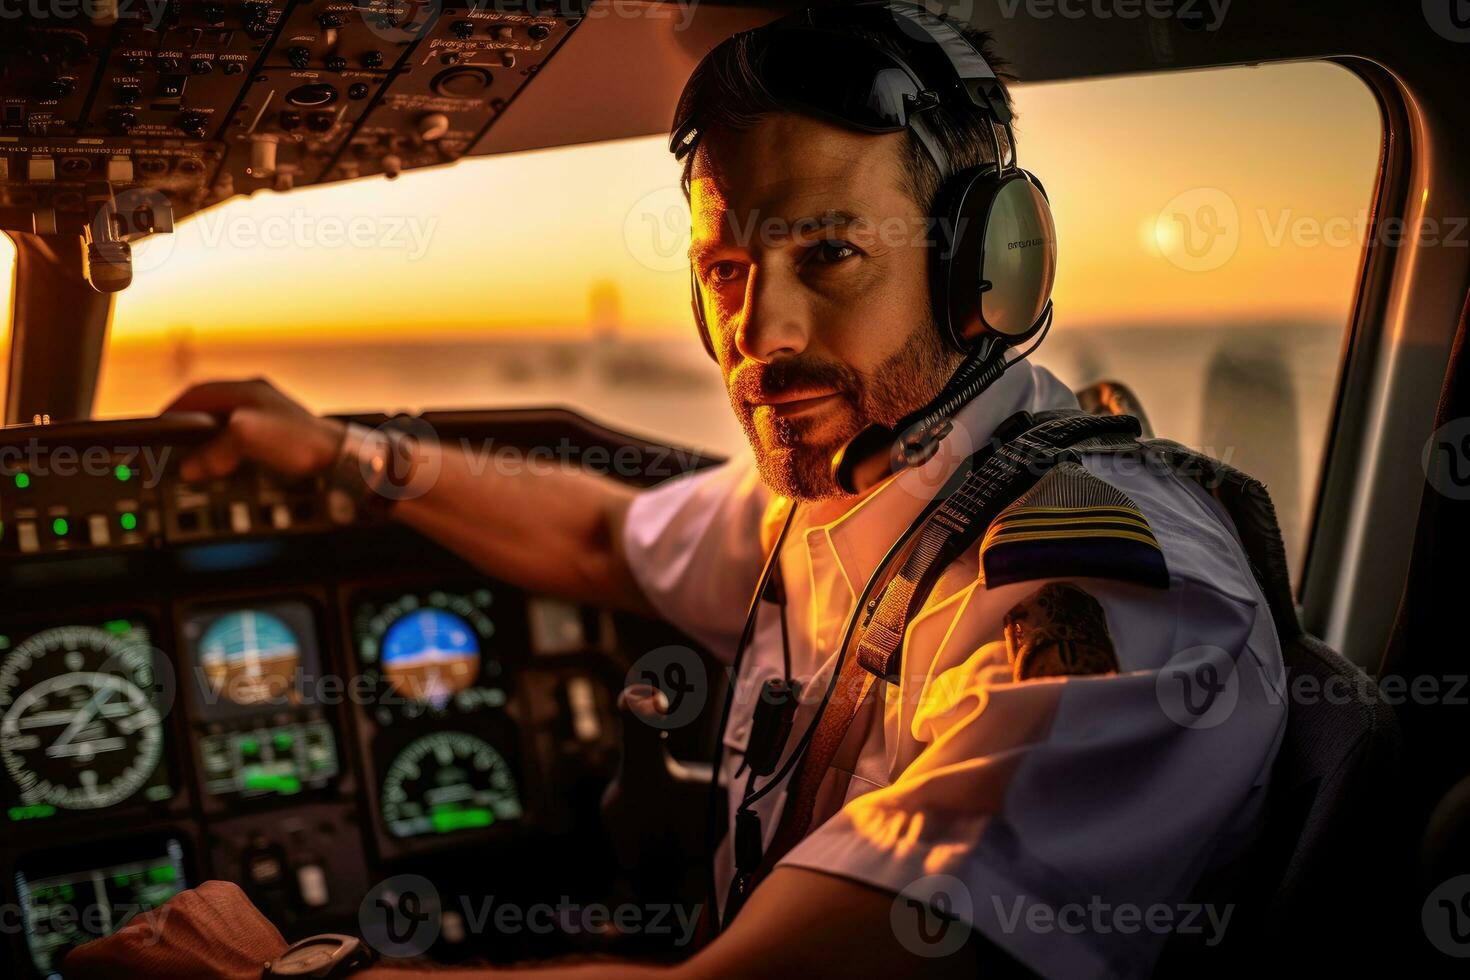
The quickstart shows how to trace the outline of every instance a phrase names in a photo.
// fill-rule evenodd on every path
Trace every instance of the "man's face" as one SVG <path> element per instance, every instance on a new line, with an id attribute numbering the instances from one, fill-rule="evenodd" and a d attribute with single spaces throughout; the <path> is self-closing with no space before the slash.
<path id="1" fill-rule="evenodd" d="M 778 494 L 814 501 L 840 493 L 830 474 L 831 456 L 870 423 L 891 424 L 929 401 L 960 360 L 944 347 L 932 324 L 925 245 L 929 224 L 903 186 L 901 161 L 904 134 L 871 135 L 850 131 L 801 115 L 783 112 L 765 115 L 754 127 L 737 133 L 711 132 L 702 139 L 691 175 L 692 242 L 690 250 L 709 327 L 733 407 L 750 440 L 763 481 Z"/>

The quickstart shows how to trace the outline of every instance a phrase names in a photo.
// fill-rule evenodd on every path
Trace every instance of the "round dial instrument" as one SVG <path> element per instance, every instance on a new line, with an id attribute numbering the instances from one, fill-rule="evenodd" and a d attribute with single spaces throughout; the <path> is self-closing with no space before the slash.
<path id="1" fill-rule="evenodd" d="M 162 717 L 149 692 L 155 687 L 151 648 L 126 635 L 95 627 L 67 626 L 36 633 L 11 651 L 0 668 L 0 758 L 23 805 L 43 804 L 71 810 L 105 808 L 125 801 L 151 780 L 164 753 Z"/>
<path id="2" fill-rule="evenodd" d="M 403 838 L 488 827 L 497 823 L 518 820 L 524 814 L 514 776 L 505 758 L 483 738 L 464 732 L 440 732 L 417 738 L 400 751 L 386 770 L 380 806 L 383 822 L 393 836 Z"/>
<path id="3" fill-rule="evenodd" d="M 373 684 L 381 696 L 370 717 L 380 728 L 430 717 L 440 719 L 501 709 L 508 703 L 510 675 L 503 658 L 520 648 L 512 638 L 501 635 L 489 613 L 494 597 L 489 588 L 457 592 L 438 590 L 403 593 L 382 601 L 370 600 L 358 605 L 353 619 L 362 676 Z"/>
<path id="4" fill-rule="evenodd" d="M 384 635 L 381 656 L 383 673 L 398 692 L 413 700 L 441 704 L 476 681 L 480 666 L 480 647 L 476 633 L 462 617 L 441 609 L 425 608 L 406 614 L 392 623 Z"/>
<path id="5" fill-rule="evenodd" d="M 295 702 L 294 681 L 300 666 L 300 643 L 292 629 L 276 616 L 260 610 L 247 609 L 229 613 L 215 621 L 203 634 L 198 647 L 199 661 L 211 689 L 238 704 L 255 704 L 280 700 L 286 695 Z"/>

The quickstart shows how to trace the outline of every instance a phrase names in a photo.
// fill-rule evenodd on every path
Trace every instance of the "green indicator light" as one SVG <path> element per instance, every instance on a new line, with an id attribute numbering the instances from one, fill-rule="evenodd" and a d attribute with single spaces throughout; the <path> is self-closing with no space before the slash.
<path id="1" fill-rule="evenodd" d="M 270 791 L 285 795 L 291 795 L 300 791 L 301 787 L 300 781 L 293 776 L 267 773 L 253 773 L 245 776 L 244 783 L 246 789 L 250 791 Z"/>
<path id="2" fill-rule="evenodd" d="M 53 533 L 58 537 L 64 537 L 69 531 L 69 523 L 65 518 L 60 517 L 53 519 L 52 526 Z"/>
<path id="3" fill-rule="evenodd" d="M 43 818 L 53 816 L 56 812 L 56 807 L 46 804 L 33 804 L 35 805 L 11 807 L 8 811 L 9 820 L 18 821 Z"/>
<path id="4" fill-rule="evenodd" d="M 105 623 L 104 628 L 109 632 L 121 635 L 132 632 L 133 628 L 133 624 L 129 621 L 124 619 L 112 620 Z"/>
<path id="5" fill-rule="evenodd" d="M 124 531 L 132 531 L 136 529 L 138 525 L 137 515 L 130 512 L 120 514 L 120 524 Z"/>
<path id="6" fill-rule="evenodd" d="M 257 754 L 260 749 L 260 745 L 258 741 L 254 739 L 242 739 L 238 744 L 241 755 L 250 755 Z"/>
<path id="7" fill-rule="evenodd" d="M 17 489 L 25 489 L 29 487 L 31 482 L 29 474 L 25 473 L 17 473 L 14 478 L 14 482 Z"/>
<path id="8" fill-rule="evenodd" d="M 495 819 L 489 809 L 468 809 L 455 811 L 438 812 L 431 814 L 431 820 L 434 831 L 438 833 L 445 833 L 463 829 L 488 827 Z"/>
<path id="9" fill-rule="evenodd" d="M 286 733 L 277 733 L 273 739 L 273 744 L 278 751 L 285 752 L 290 750 L 293 744 L 293 740 L 291 735 Z"/>
<path id="10" fill-rule="evenodd" d="M 156 883 L 168 883 L 176 880 L 176 870 L 170 865 L 160 865 L 149 870 L 148 875 L 151 882 Z"/>
<path id="11" fill-rule="evenodd" d="M 128 481 L 132 475 L 132 469 L 126 464 L 119 463 L 115 468 L 114 472 L 117 480 L 124 482 Z"/>

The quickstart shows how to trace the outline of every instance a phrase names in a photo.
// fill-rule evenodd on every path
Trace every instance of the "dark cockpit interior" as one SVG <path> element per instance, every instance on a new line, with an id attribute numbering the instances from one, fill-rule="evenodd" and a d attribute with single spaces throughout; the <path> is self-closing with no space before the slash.
<path id="1" fill-rule="evenodd" d="M 32 10 L 0 1 L 0 225 L 15 247 L 0 470 L 0 904 L 14 911 L 0 940 L 4 976 L 54 978 L 65 950 L 207 878 L 236 881 L 289 939 L 363 929 L 362 909 L 403 902 L 406 883 L 431 882 L 437 933 L 412 951 L 447 964 L 479 957 L 506 964 L 570 953 L 679 957 L 693 930 L 676 912 L 703 901 L 712 842 L 706 838 L 707 786 L 724 675 L 695 642 L 654 619 L 518 590 L 408 528 L 359 512 L 320 475 L 295 479 L 249 465 L 222 479 L 183 480 L 177 464 L 221 430 L 208 413 L 102 419 L 96 409 L 115 304 L 144 281 L 139 247 L 230 201 L 444 168 L 469 159 L 666 133 L 683 79 L 714 43 L 794 7 L 785 3 L 582 0 L 102 0 Z M 1470 275 L 1465 247 L 1372 234 L 1349 259 L 1348 323 L 1326 336 L 1320 439 L 1276 443 L 1311 463 L 1289 490 L 1305 501 L 1292 556 L 1302 621 L 1371 675 L 1439 677 L 1444 698 L 1396 703 L 1405 738 L 1404 785 L 1366 795 L 1403 801 L 1378 840 L 1354 839 L 1352 854 L 1393 865 L 1409 899 L 1353 895 L 1338 927 L 1418 921 L 1421 900 L 1443 882 L 1470 872 L 1464 712 L 1448 695 L 1463 643 L 1431 643 L 1464 571 L 1445 535 L 1463 532 L 1464 498 L 1425 489 L 1424 442 L 1463 407 L 1463 307 Z M 1206 3 L 1172 19 L 1008 15 L 1006 2 L 950 5 L 950 16 L 993 27 L 1026 83 L 1065 85 L 1145 73 L 1157 87 L 1200 71 L 1289 62 L 1334 62 L 1370 91 L 1382 127 L 1365 207 L 1369 229 L 1470 213 L 1470 132 L 1463 98 L 1468 42 L 1429 28 L 1418 4 L 1290 4 L 1237 0 L 1217 31 Z M 600 418 L 570 396 L 510 407 L 464 404 L 416 414 L 442 441 L 494 446 L 534 465 L 536 448 L 642 487 L 719 461 L 721 450 Z M 697 689 L 699 723 L 657 729 L 636 721 L 618 695 L 631 682 L 658 685 L 672 702 Z M 489 187 L 462 205 L 493 225 L 500 196 L 557 195 L 557 186 Z M 550 909 L 544 928 L 487 929 L 498 904 Z M 583 912 L 633 902 L 668 918 L 630 928 Z M 393 394 L 335 416 L 373 428 L 395 417 Z M 1127 359 L 1098 365 L 1079 355 L 1078 389 L 1106 374 L 1132 384 Z M 1205 415 L 1229 438 L 1254 389 Z M 1444 949 L 1432 927 L 1411 924 L 1403 956 Z M 218 281 L 219 308 L 271 282 Z M 1155 425 L 1167 434 L 1173 407 L 1144 398 Z M 477 276 L 476 253 L 458 254 L 465 278 Z"/>

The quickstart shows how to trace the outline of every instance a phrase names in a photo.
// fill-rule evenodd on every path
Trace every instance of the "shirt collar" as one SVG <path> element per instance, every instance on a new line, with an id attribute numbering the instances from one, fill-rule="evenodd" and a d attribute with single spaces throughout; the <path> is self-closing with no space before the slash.
<path id="1" fill-rule="evenodd" d="M 885 481 L 840 517 L 823 524 L 809 526 L 805 531 L 808 548 L 830 546 L 854 597 L 903 530 L 916 518 L 960 464 L 989 440 L 1001 422 L 1018 412 L 1078 407 L 1074 394 L 1047 369 L 1025 360 L 1007 370 L 990 388 L 955 413 L 953 430 L 942 442 L 938 453 L 922 466 L 905 470 Z"/>

